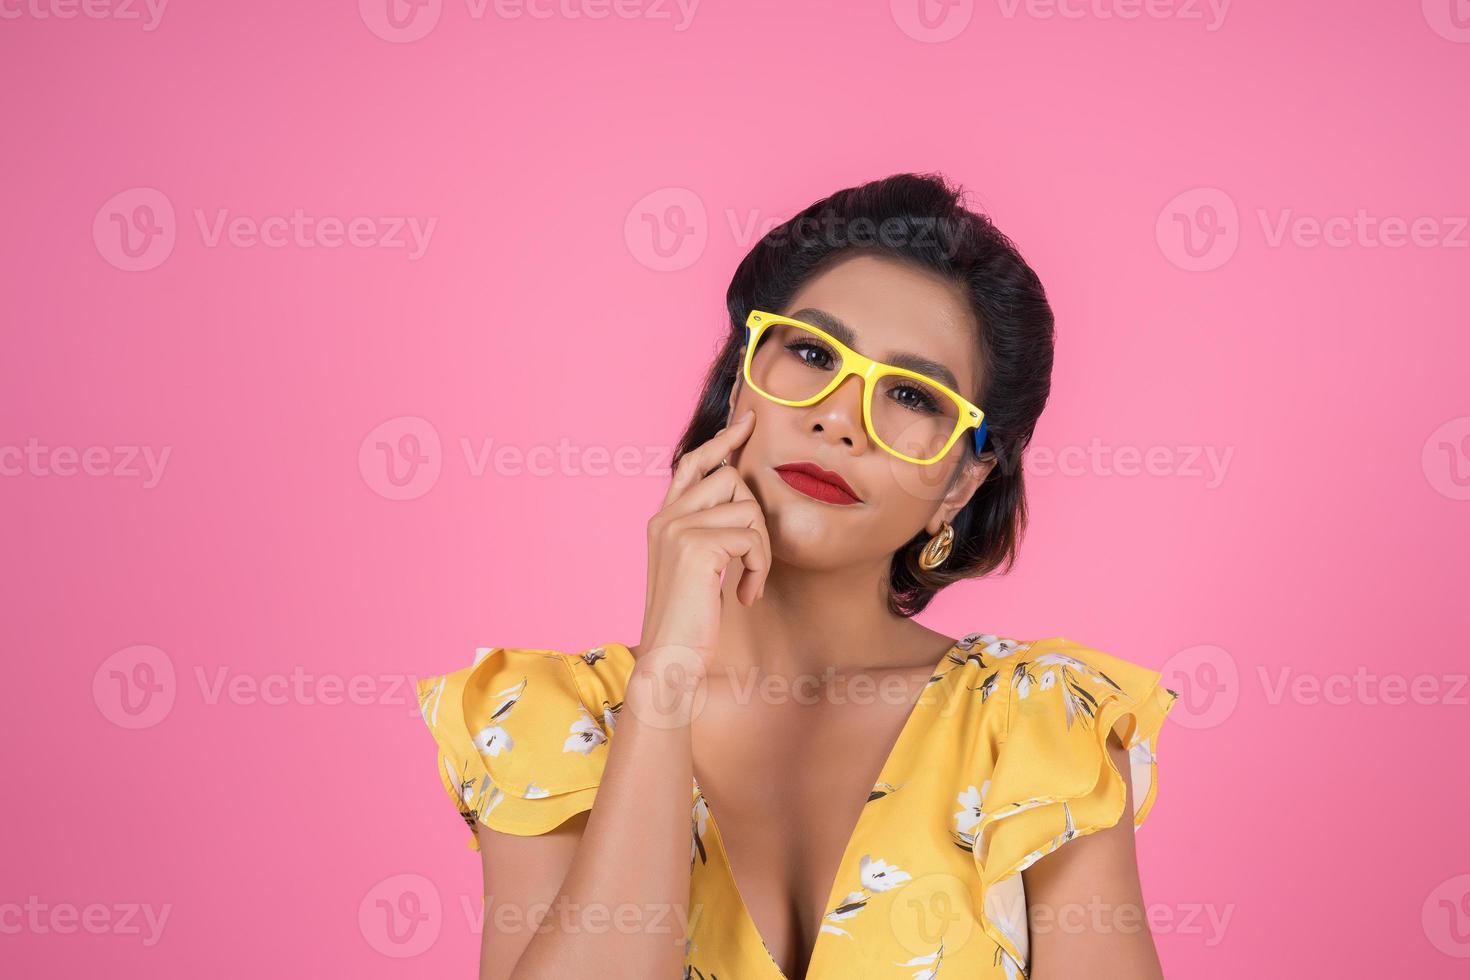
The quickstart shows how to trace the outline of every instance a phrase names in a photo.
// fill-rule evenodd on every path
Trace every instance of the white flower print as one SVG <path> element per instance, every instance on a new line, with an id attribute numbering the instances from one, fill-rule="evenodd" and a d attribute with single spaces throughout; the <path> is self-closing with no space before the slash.
<path id="1" fill-rule="evenodd" d="M 692 866 L 704 851 L 703 838 L 706 831 L 709 812 L 708 805 L 701 793 L 694 802 L 691 813 L 692 819 L 691 863 Z"/>
<path id="2" fill-rule="evenodd" d="M 911 877 L 908 873 L 880 858 L 865 854 L 859 860 L 859 877 L 863 888 L 848 893 L 845 899 L 825 915 L 819 931 L 841 935 L 850 935 L 847 931 L 834 924 L 850 919 L 867 907 L 870 897 L 869 893 L 889 891 L 909 881 Z"/>
<path id="3" fill-rule="evenodd" d="M 474 737 L 474 743 L 479 752 L 483 755 L 498 757 L 502 752 L 511 750 L 514 745 L 514 741 L 502 726 L 490 725 L 480 730 Z"/>
<path id="4" fill-rule="evenodd" d="M 528 783 L 524 798 L 529 799 L 543 798 L 549 795 L 549 791 L 532 783 Z"/>
<path id="5" fill-rule="evenodd" d="M 497 721 L 508 715 L 518 701 L 528 682 L 529 678 L 523 678 L 520 682 L 495 693 L 493 697 L 500 699 L 491 715 L 491 721 Z"/>
<path id="6" fill-rule="evenodd" d="M 491 786 L 489 794 L 487 798 L 488 802 L 480 809 L 477 819 L 489 825 L 484 818 L 498 806 L 507 798 L 507 794 L 497 787 Z"/>
<path id="7" fill-rule="evenodd" d="M 439 676 L 431 686 L 424 691 L 420 698 L 421 712 L 425 721 L 431 728 L 437 726 L 437 713 L 439 704 L 446 686 L 447 676 Z"/>
<path id="8" fill-rule="evenodd" d="M 589 666 L 595 666 L 599 660 L 606 659 L 605 647 L 597 646 L 581 654 L 580 659 Z"/>
<path id="9" fill-rule="evenodd" d="M 843 901 L 834 909 L 827 913 L 819 931 L 841 935 L 851 935 L 845 930 L 832 924 L 852 918 L 866 907 L 868 899 L 865 893 L 861 891 L 855 891 L 849 893 Z"/>
<path id="10" fill-rule="evenodd" d="M 980 691 L 982 704 L 995 692 L 998 681 L 999 671 L 994 671 L 983 680 L 981 684 L 971 689 Z"/>
<path id="11" fill-rule="evenodd" d="M 1130 749 L 1130 762 L 1137 767 L 1143 767 L 1153 765 L 1156 761 L 1156 756 L 1147 738 L 1140 738 Z"/>
<path id="12" fill-rule="evenodd" d="M 1091 717 L 1092 708 L 1096 706 L 1096 699 L 1078 683 L 1077 675 L 1081 674 L 1099 684 L 1104 684 L 1121 693 L 1123 689 L 1105 673 L 1101 670 L 1076 658 L 1062 654 L 1043 654 L 1034 660 L 1036 666 L 1059 666 L 1071 700 L 1076 707 Z"/>
<path id="13" fill-rule="evenodd" d="M 1023 662 L 1016 665 L 1012 673 L 1012 684 L 1020 698 L 1024 699 L 1028 697 L 1033 683 L 1035 683 L 1035 677 L 1030 672 L 1028 662 Z"/>
<path id="14" fill-rule="evenodd" d="M 997 636 L 989 633 L 976 632 L 968 634 L 956 643 L 954 648 L 945 659 L 954 666 L 949 669 L 941 671 L 929 680 L 932 684 L 943 678 L 950 670 L 964 667 L 972 663 L 983 669 L 987 669 L 987 658 L 1006 659 L 1018 651 L 1029 648 L 1031 644 Z M 982 703 L 994 692 L 998 672 L 994 672 L 978 686 L 969 689 L 980 691 Z"/>
<path id="15" fill-rule="evenodd" d="M 579 718 L 570 725 L 570 734 L 564 743 L 563 752 L 577 752 L 586 755 L 598 745 L 607 741 L 607 736 L 592 717 L 584 708 Z"/>
<path id="16" fill-rule="evenodd" d="M 864 908 L 867 902 L 867 898 L 863 891 L 849 892 L 846 897 L 835 909 L 828 913 L 825 918 L 831 921 L 841 921 L 851 918 Z"/>
<path id="17" fill-rule="evenodd" d="M 1053 653 L 1041 655 L 1035 658 L 1034 663 L 1039 666 L 1046 666 L 1059 665 L 1065 668 L 1080 672 L 1100 682 L 1121 690 L 1117 684 L 1101 670 L 1071 656 Z"/>
<path id="18" fill-rule="evenodd" d="M 900 966 L 924 966 L 925 968 L 913 972 L 913 980 L 933 980 L 938 974 L 944 951 L 943 939 L 941 938 L 938 948 L 931 954 L 916 957 L 894 964 Z"/>
<path id="19" fill-rule="evenodd" d="M 870 803 L 890 795 L 898 790 L 904 783 L 892 784 L 885 781 L 878 781 L 874 786 L 865 802 Z"/>
<path id="20" fill-rule="evenodd" d="M 984 799 L 990 785 L 990 780 L 986 779 L 978 790 L 973 784 L 958 795 L 957 801 L 962 808 L 954 816 L 956 832 L 967 842 L 973 844 L 976 830 L 985 815 L 984 806 Z"/>
<path id="21" fill-rule="evenodd" d="M 528 682 L 528 678 L 523 678 L 519 683 L 495 693 L 494 697 L 500 699 L 490 718 L 490 723 L 475 734 L 474 743 L 481 754 L 496 757 L 514 747 L 514 741 L 500 723 L 506 718 L 517 703 Z"/>
<path id="22" fill-rule="evenodd" d="M 475 798 L 481 790 L 477 790 L 477 784 L 483 781 L 471 775 L 466 779 L 467 773 L 456 772 L 449 758 L 446 756 L 442 758 L 443 766 L 448 777 L 459 789 L 459 794 L 464 805 L 460 807 L 462 813 L 474 809 Z M 489 785 L 488 777 L 483 777 L 486 789 Z"/>
<path id="23" fill-rule="evenodd" d="M 974 648 L 977 644 L 983 647 L 992 643 L 997 639 L 994 635 L 982 632 L 973 632 L 962 637 L 956 645 L 963 650 L 968 651 Z"/>
<path id="24" fill-rule="evenodd" d="M 1060 665 L 1086 671 L 1090 669 L 1083 661 L 1065 654 L 1051 653 L 1038 655 L 1032 662 L 1039 666 Z"/>
<path id="25" fill-rule="evenodd" d="M 958 645 L 966 651 L 979 647 L 982 656 L 1003 659 L 1030 645 L 1013 639 L 1000 637 L 990 633 L 978 632 L 969 634 L 962 638 Z"/>
<path id="26" fill-rule="evenodd" d="M 448 757 L 443 757 L 443 767 L 449 780 L 458 790 L 457 806 L 466 824 L 472 827 L 500 803 L 504 795 L 491 781 L 487 775 L 477 776 L 470 772 L 468 762 L 463 771 L 456 771 Z"/>
<path id="27" fill-rule="evenodd" d="M 882 892 L 896 888 L 912 879 L 910 874 L 891 864 L 882 859 L 873 859 L 868 855 L 863 855 L 860 860 L 859 875 L 862 884 L 871 891 Z"/>
<path id="28" fill-rule="evenodd" d="M 1120 692 L 1122 688 L 1102 671 L 1076 658 L 1063 654 L 1052 653 L 1039 655 L 1032 661 L 1017 664 L 1012 673 L 1012 684 L 1018 696 L 1023 699 L 1028 697 L 1034 685 L 1039 690 L 1050 690 L 1061 680 L 1066 725 L 1070 729 L 1079 716 L 1089 721 L 1094 717 L 1099 702 L 1092 692 L 1082 685 L 1079 674 L 1097 683 L 1107 685 Z M 1032 672 L 1032 668 L 1053 668 L 1043 672 L 1039 678 Z"/>

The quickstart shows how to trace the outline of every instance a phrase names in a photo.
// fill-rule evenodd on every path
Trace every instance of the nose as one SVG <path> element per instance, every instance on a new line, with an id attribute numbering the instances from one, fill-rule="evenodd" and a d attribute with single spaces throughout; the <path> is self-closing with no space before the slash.
<path id="1" fill-rule="evenodd" d="M 848 451 L 858 451 L 866 448 L 868 440 L 862 417 L 863 409 L 863 378 L 854 375 L 847 378 L 822 400 L 807 408 L 808 420 L 812 432 L 831 442 L 841 443 Z"/>

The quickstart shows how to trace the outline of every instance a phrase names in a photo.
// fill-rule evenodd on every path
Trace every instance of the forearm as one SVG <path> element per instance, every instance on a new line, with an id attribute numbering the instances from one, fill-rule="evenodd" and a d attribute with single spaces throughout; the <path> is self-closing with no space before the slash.
<path id="1" fill-rule="evenodd" d="M 539 978 L 675 977 L 682 969 L 690 883 L 692 748 L 690 733 L 692 687 L 702 674 L 652 650 L 635 665 L 616 724 L 596 800 L 570 866 L 545 920 L 533 935 L 511 974 L 511 980 Z"/>

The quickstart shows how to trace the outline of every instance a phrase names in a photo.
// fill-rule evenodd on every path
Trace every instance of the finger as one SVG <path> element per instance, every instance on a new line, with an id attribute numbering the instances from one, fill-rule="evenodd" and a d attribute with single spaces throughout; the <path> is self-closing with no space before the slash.
<path id="1" fill-rule="evenodd" d="M 733 467 L 721 467 L 694 485 L 659 514 L 665 528 L 683 518 L 699 515 L 729 503 L 753 504 L 749 525 L 760 534 L 765 561 L 763 571 L 753 567 L 742 572 L 738 592 L 748 603 L 762 595 L 771 562 L 771 553 L 769 533 L 764 513 L 749 486 Z"/>
<path id="2" fill-rule="evenodd" d="M 747 501 L 757 503 L 750 526 L 760 535 L 763 563 L 744 563 L 737 586 L 737 596 L 745 605 L 750 605 L 763 594 L 772 561 L 769 532 L 765 517 L 754 494 L 735 468 L 727 466 L 718 468 L 692 485 L 663 509 L 656 519 L 665 527 L 682 517 L 732 501 Z"/>
<path id="3" fill-rule="evenodd" d="M 754 410 L 748 410 L 745 414 L 722 429 L 711 438 L 683 456 L 675 469 L 672 481 L 664 501 L 665 505 L 680 496 L 685 490 L 707 474 L 746 439 L 753 428 Z"/>
<path id="4" fill-rule="evenodd" d="M 758 532 L 761 538 L 764 561 L 760 568 L 754 568 L 746 562 L 747 572 L 743 573 L 737 591 L 744 589 L 748 590 L 749 600 L 753 602 L 763 594 L 766 580 L 769 575 L 772 562 L 772 556 L 769 533 L 764 513 L 749 487 L 744 480 L 737 477 L 734 492 L 733 503 L 748 500 L 756 502 L 759 519 L 752 525 Z"/>
<path id="5" fill-rule="evenodd" d="M 700 510 L 677 519 L 670 527 L 670 531 L 677 531 L 682 529 L 685 533 L 706 528 L 737 528 L 746 527 L 754 529 L 754 525 L 760 520 L 759 504 L 752 500 L 730 501 Z"/>
<path id="6" fill-rule="evenodd" d="M 669 499 L 675 499 L 689 488 L 708 475 L 726 466 L 727 459 L 748 437 L 753 428 L 753 411 L 742 417 L 745 421 L 737 421 L 722 429 L 715 435 L 683 457 L 671 483 Z"/>
<path id="7" fill-rule="evenodd" d="M 750 568 L 752 576 L 761 576 L 769 570 L 761 534 L 754 527 L 737 527 L 701 527 L 688 529 L 685 533 L 692 542 L 719 554 L 721 571 L 735 558 L 739 558 L 745 568 Z M 746 587 L 745 605 L 755 600 L 750 589 Z M 740 585 L 745 586 L 748 576 L 743 575 Z"/>
<path id="8" fill-rule="evenodd" d="M 770 550 L 769 533 L 764 514 L 757 499 L 745 481 L 733 467 L 721 467 L 697 483 L 665 509 L 664 514 L 668 522 L 726 503 L 744 501 L 756 503 L 755 518 L 751 525 L 761 534 L 767 560 L 766 567 L 770 566 Z M 764 589 L 764 576 L 742 575 L 742 581 L 750 579 L 756 596 Z"/>
<path id="9" fill-rule="evenodd" d="M 737 499 L 737 485 L 744 486 L 744 481 L 733 466 L 719 467 L 693 484 L 665 507 L 663 513 L 673 518 Z"/>

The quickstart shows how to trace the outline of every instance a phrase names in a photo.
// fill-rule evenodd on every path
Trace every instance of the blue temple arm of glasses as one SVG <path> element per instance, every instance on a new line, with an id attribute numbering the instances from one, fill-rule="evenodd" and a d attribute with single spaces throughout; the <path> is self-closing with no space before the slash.
<path id="1" fill-rule="evenodd" d="M 980 424 L 976 429 L 974 436 L 974 442 L 975 450 L 977 454 L 983 453 L 987 430 L 987 423 L 983 418 Z"/>

